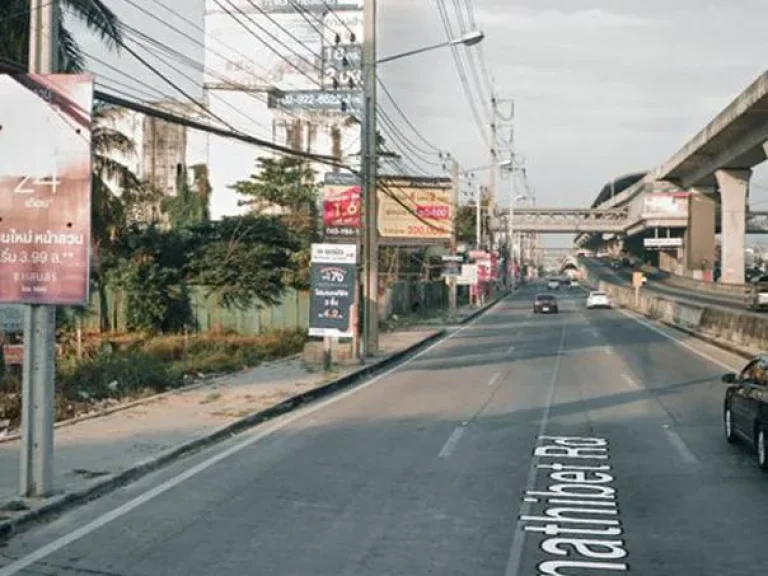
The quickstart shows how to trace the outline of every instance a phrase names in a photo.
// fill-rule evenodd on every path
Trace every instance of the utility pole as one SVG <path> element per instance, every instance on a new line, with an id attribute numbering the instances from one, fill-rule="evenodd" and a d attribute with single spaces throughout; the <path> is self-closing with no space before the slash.
<path id="1" fill-rule="evenodd" d="M 28 305 L 25 311 L 21 430 L 20 473 L 20 494 L 25 497 L 45 497 L 53 491 L 53 450 L 55 401 L 55 307 L 46 305 Z M 57 71 L 58 41 L 58 0 L 30 0 L 30 13 L 29 72 L 35 74 L 49 74 Z"/>
<path id="2" fill-rule="evenodd" d="M 488 208 L 489 219 L 493 219 L 495 215 L 496 185 L 498 157 L 497 143 L 498 139 L 497 127 L 498 105 L 496 97 L 492 93 L 491 100 L 491 136 L 490 163 L 489 182 L 488 189 L 489 193 Z M 493 250 L 493 239 L 489 229 L 489 250 Z"/>
<path id="3" fill-rule="evenodd" d="M 452 165 L 452 171 L 453 189 L 452 200 L 453 208 L 452 212 L 453 216 L 451 248 L 451 254 L 455 256 L 457 247 L 457 239 L 456 218 L 458 210 L 458 205 L 460 182 L 460 168 L 459 163 L 455 158 L 451 157 Z M 450 317 L 455 319 L 457 312 L 457 280 L 455 276 L 449 277 L 449 297 Z"/>
<path id="4" fill-rule="evenodd" d="M 481 251 L 482 247 L 482 201 L 483 189 L 482 185 L 477 185 L 476 202 L 476 249 Z"/>
<path id="5" fill-rule="evenodd" d="M 378 147 L 376 113 L 376 0 L 365 0 L 363 10 L 364 27 L 362 57 L 364 107 L 363 132 L 361 140 L 362 148 L 363 202 L 365 219 L 363 263 L 364 279 L 364 343 L 366 356 L 375 356 L 378 352 L 378 238 L 377 215 L 377 151 Z"/>

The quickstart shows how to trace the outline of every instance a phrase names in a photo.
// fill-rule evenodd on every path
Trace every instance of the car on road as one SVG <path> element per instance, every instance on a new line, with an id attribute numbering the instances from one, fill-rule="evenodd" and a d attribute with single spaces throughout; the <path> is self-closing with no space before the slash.
<path id="1" fill-rule="evenodd" d="M 547 288 L 551 290 L 559 290 L 560 286 L 560 282 L 555 278 L 549 278 L 547 282 Z"/>
<path id="2" fill-rule="evenodd" d="M 768 356 L 762 355 L 751 360 L 738 374 L 730 373 L 723 375 L 722 380 L 729 385 L 725 393 L 723 412 L 725 436 L 729 444 L 742 439 L 755 450 L 758 468 L 768 473 Z"/>
<path id="3" fill-rule="evenodd" d="M 534 314 L 541 313 L 553 313 L 557 314 L 559 312 L 557 298 L 552 294 L 537 294 L 534 299 L 533 310 Z"/>
<path id="4" fill-rule="evenodd" d="M 600 291 L 591 291 L 588 295 L 586 303 L 586 309 L 605 308 L 611 308 L 610 300 L 606 292 Z"/>

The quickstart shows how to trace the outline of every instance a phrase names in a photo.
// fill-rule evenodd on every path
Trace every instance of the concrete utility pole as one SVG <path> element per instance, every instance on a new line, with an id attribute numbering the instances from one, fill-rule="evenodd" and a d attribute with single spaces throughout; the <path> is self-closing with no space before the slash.
<path id="1" fill-rule="evenodd" d="M 20 495 L 27 497 L 42 497 L 51 494 L 53 486 L 53 449 L 55 406 L 55 306 L 29 305 L 25 312 L 21 432 Z M 30 0 L 30 13 L 29 73 L 49 74 L 57 71 L 58 41 L 58 0 Z"/>
<path id="2" fill-rule="evenodd" d="M 498 137 L 497 128 L 498 104 L 495 95 L 491 96 L 491 132 L 490 165 L 488 192 L 488 211 L 489 219 L 493 219 L 495 215 L 496 184 L 498 165 L 498 152 L 497 147 Z M 489 239 L 489 251 L 493 249 L 493 240 L 490 229 L 488 230 Z"/>
<path id="3" fill-rule="evenodd" d="M 452 165 L 452 178 L 453 182 L 452 199 L 453 227 L 451 245 L 451 254 L 455 255 L 457 247 L 457 234 L 456 219 L 458 210 L 460 181 L 460 169 L 459 162 L 455 159 L 451 157 Z M 453 276 L 449 278 L 449 300 L 450 314 L 451 318 L 455 318 L 457 313 L 457 279 Z"/>
<path id="4" fill-rule="evenodd" d="M 363 259 L 364 283 L 364 342 L 366 356 L 375 356 L 378 352 L 378 240 L 377 215 L 377 151 L 376 94 L 376 12 L 377 0 L 365 0 L 363 11 L 364 29 L 362 60 L 364 106 L 362 144 L 362 187 L 365 222 L 365 230 Z"/>

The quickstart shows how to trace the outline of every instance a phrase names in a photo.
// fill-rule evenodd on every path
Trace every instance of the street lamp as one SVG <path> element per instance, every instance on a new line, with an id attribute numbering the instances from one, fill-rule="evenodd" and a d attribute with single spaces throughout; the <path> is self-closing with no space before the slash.
<path id="1" fill-rule="evenodd" d="M 469 47 L 479 44 L 485 37 L 484 33 L 480 31 L 473 31 L 465 34 L 461 37 L 433 45 L 416 49 L 395 55 L 382 58 L 377 60 L 377 64 L 384 63 L 421 53 L 449 46 L 463 45 Z"/>
<path id="2" fill-rule="evenodd" d="M 362 201 L 365 215 L 364 228 L 363 274 L 364 280 L 363 302 L 364 310 L 364 355 L 375 356 L 378 352 L 378 251 L 377 206 L 377 154 L 378 150 L 376 118 L 376 65 L 445 46 L 453 46 L 460 44 L 471 46 L 483 40 L 484 36 L 483 32 L 471 32 L 457 39 L 391 56 L 377 61 L 376 56 L 376 30 L 377 0 L 365 0 L 363 7 L 363 20 L 364 36 L 362 55 L 363 91 L 364 108 L 361 145 Z"/>

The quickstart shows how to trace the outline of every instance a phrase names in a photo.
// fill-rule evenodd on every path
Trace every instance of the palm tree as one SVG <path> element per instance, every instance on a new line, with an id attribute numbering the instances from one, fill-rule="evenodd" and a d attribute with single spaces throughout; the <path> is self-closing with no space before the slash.
<path id="1" fill-rule="evenodd" d="M 66 11 L 86 24 L 87 28 L 98 35 L 109 49 L 119 49 L 122 43 L 121 23 L 115 14 L 100 0 L 59 0 L 61 8 L 59 12 L 59 70 L 66 72 L 79 72 L 84 70 L 85 66 L 84 56 L 78 44 L 63 22 L 63 13 Z M 28 60 L 29 36 L 29 12 L 30 0 L 0 0 L 0 62 L 8 66 L 18 66 L 26 68 Z"/>

